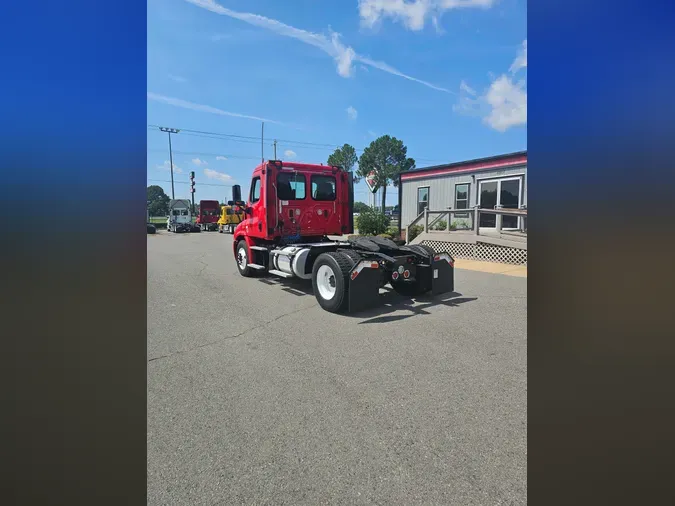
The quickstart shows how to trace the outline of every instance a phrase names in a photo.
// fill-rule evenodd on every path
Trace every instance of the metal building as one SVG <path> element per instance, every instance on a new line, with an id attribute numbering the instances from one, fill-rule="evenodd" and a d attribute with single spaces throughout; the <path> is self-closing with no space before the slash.
<path id="1" fill-rule="evenodd" d="M 404 228 L 424 211 L 427 206 L 430 211 L 472 209 L 477 206 L 483 209 L 522 209 L 527 207 L 527 150 L 497 156 L 416 169 L 400 174 L 399 186 L 400 225 Z M 502 226 L 505 230 L 519 228 L 521 218 L 513 216 L 503 216 Z M 480 229 L 488 229 L 496 227 L 496 216 L 481 213 Z M 462 219 L 461 213 L 454 218 Z M 467 213 L 467 220 L 472 215 Z"/>

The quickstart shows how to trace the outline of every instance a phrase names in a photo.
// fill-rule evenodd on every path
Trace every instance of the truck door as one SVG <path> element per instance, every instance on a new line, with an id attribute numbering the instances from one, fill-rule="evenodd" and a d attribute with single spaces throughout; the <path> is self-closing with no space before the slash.
<path id="1" fill-rule="evenodd" d="M 251 214 L 245 216 L 246 232 L 249 236 L 261 238 L 265 236 L 265 232 L 264 228 L 265 218 L 264 212 L 265 202 L 261 197 L 263 194 L 262 188 L 263 182 L 262 178 L 266 176 L 259 171 L 255 171 L 251 183 L 250 191 L 248 199 L 248 203 L 251 210 Z"/>
<path id="2" fill-rule="evenodd" d="M 277 178 L 278 169 L 273 164 L 268 164 L 265 171 L 266 181 L 265 189 L 266 207 L 265 211 L 266 225 L 266 233 L 268 237 L 273 237 L 279 225 L 279 218 L 278 214 L 279 210 Z"/>

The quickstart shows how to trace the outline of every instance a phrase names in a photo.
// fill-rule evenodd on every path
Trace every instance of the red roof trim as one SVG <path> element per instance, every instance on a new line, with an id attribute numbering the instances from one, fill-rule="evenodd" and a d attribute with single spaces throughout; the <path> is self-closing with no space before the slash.
<path id="1" fill-rule="evenodd" d="M 401 180 L 406 180 L 424 178 L 438 175 L 470 172 L 475 171 L 494 168 L 504 168 L 526 164 L 527 162 L 527 156 L 526 155 L 511 159 L 489 162 L 481 162 L 458 166 L 425 171 L 413 172 L 405 174 L 401 174 Z"/>

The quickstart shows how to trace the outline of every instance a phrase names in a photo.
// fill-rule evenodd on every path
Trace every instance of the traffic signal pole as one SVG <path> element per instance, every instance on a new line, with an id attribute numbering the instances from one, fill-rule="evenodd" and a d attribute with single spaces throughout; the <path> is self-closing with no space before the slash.
<path id="1" fill-rule="evenodd" d="M 192 211 L 194 214 L 195 210 L 194 198 L 195 188 L 195 172 L 191 170 L 190 175 L 190 184 L 191 188 L 190 189 L 192 201 Z"/>

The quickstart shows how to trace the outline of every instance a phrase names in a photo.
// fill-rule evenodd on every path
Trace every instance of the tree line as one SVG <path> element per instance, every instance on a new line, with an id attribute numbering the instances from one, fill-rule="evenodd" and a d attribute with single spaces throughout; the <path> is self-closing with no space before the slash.
<path id="1" fill-rule="evenodd" d="M 415 160 L 407 156 L 407 148 L 400 139 L 385 135 L 373 141 L 364 151 L 361 156 L 357 157 L 355 149 L 350 144 L 345 144 L 341 147 L 336 149 L 328 158 L 327 163 L 331 165 L 338 165 L 348 171 L 354 172 L 354 181 L 358 182 L 362 179 L 368 177 L 370 173 L 374 171 L 374 181 L 376 188 L 382 188 L 382 195 L 381 210 L 383 214 L 387 208 L 386 203 L 386 188 L 392 183 L 394 187 L 398 187 L 398 174 L 415 168 Z M 354 171 L 354 167 L 358 162 L 358 169 Z"/>
<path id="2" fill-rule="evenodd" d="M 388 185 L 398 186 L 398 174 L 415 168 L 415 160 L 407 156 L 407 148 L 400 139 L 385 135 L 373 141 L 358 158 L 355 148 L 347 143 L 338 148 L 328 157 L 327 164 L 337 166 L 354 173 L 354 182 L 358 183 L 361 179 L 368 177 L 370 173 L 374 171 L 374 180 L 375 186 L 382 189 L 381 211 L 384 213 L 387 208 L 386 203 L 386 190 Z M 165 216 L 168 212 L 169 198 L 161 187 L 157 185 L 147 186 L 148 211 L 151 216 Z M 354 212 L 365 212 L 367 205 L 356 206 L 363 203 L 355 203 Z M 358 168 L 354 172 L 354 167 L 358 164 Z"/>

